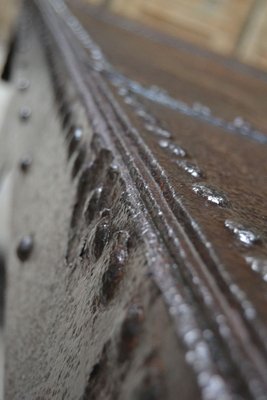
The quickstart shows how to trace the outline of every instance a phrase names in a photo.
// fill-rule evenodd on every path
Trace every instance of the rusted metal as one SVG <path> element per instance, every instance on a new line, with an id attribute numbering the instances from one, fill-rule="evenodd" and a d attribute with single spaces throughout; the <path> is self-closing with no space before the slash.
<path id="1" fill-rule="evenodd" d="M 55 93 L 55 101 L 65 142 L 65 151 L 74 190 L 73 207 L 68 209 L 69 223 L 64 271 L 62 307 L 50 312 L 49 317 L 54 332 L 47 337 L 53 349 L 53 356 L 44 354 L 45 366 L 41 384 L 33 375 L 32 386 L 27 386 L 27 398 L 141 399 L 176 398 L 181 393 L 182 399 L 265 399 L 267 391 L 266 302 L 266 176 L 266 77 L 230 61 L 222 63 L 220 59 L 185 46 L 176 47 L 162 39 L 134 32 L 131 25 L 118 23 L 112 18 L 88 8 L 80 8 L 70 1 L 70 9 L 62 1 L 46 2 L 37 0 L 27 7 L 33 21 L 32 32 L 36 33 L 46 53 Z M 16 387 L 9 385 L 8 391 L 19 396 Z"/>

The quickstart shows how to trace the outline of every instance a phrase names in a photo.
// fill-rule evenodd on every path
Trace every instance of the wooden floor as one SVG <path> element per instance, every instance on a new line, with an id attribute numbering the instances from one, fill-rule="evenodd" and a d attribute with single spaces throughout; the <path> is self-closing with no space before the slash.
<path id="1" fill-rule="evenodd" d="M 116 13 L 130 18 L 175 36 L 197 44 L 226 55 L 234 55 L 240 60 L 263 69 L 267 69 L 267 0 L 226 0 L 222 1 L 216 0 L 108 0 L 82 0 L 82 1 L 101 5 L 109 8 Z"/>

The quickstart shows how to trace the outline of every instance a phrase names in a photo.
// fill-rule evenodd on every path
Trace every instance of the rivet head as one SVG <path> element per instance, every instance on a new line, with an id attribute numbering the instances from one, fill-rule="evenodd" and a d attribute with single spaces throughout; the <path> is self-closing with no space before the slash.
<path id="1" fill-rule="evenodd" d="M 33 236 L 31 235 L 25 235 L 20 241 L 17 248 L 17 255 L 20 260 L 21 261 L 23 262 L 27 260 L 30 256 L 32 252 L 33 248 Z"/>
<path id="2" fill-rule="evenodd" d="M 20 161 L 19 165 L 22 172 L 26 173 L 28 171 L 32 164 L 32 158 L 30 156 L 27 156 L 23 157 Z"/>
<path id="3" fill-rule="evenodd" d="M 17 86 L 18 90 L 21 91 L 25 91 L 29 88 L 30 84 L 29 80 L 25 78 L 23 78 L 19 80 Z"/>
<path id="4" fill-rule="evenodd" d="M 20 120 L 25 121 L 27 121 L 31 116 L 32 111 L 31 110 L 29 107 L 22 107 L 20 110 L 19 114 Z"/>

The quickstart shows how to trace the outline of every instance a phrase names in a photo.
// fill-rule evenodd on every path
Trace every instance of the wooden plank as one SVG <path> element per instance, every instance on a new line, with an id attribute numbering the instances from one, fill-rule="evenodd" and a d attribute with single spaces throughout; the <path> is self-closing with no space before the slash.
<path id="1" fill-rule="evenodd" d="M 227 55 L 231 54 L 245 62 L 263 69 L 267 68 L 266 32 L 267 30 L 267 5 L 265 1 L 257 0 L 218 1 L 206 0 L 193 0 L 189 2 L 184 0 L 148 0 L 144 1 L 140 0 L 134 0 L 130 1 L 120 0 L 105 1 L 101 0 L 82 0 L 84 3 L 108 5 L 112 11 L 119 15 L 122 15 L 163 32 L 164 32 L 210 49 L 216 52 Z"/>
<path id="2" fill-rule="evenodd" d="M 240 32 L 255 0 L 246 0 L 215 2 L 204 0 L 200 1 L 196 0 L 188 2 L 182 0 L 178 1 L 172 0 L 163 1 L 159 0 L 136 1 L 126 2 L 122 0 L 114 0 L 111 4 L 111 8 L 116 12 L 126 16 L 140 21 L 153 27 L 212 49 L 216 51 L 229 54 L 234 48 Z"/>
<path id="3" fill-rule="evenodd" d="M 237 53 L 240 58 L 245 62 L 255 65 L 263 69 L 267 69 L 267 5 L 265 1 L 261 2 L 260 0 L 255 8 L 253 14 L 251 15 L 246 27 L 240 40 L 240 43 L 237 49 Z"/>
<path id="4" fill-rule="evenodd" d="M 9 43 L 10 36 L 13 32 L 14 27 L 18 13 L 20 2 L 19 0 L 1 0 L 0 3 L 0 74 L 2 73 L 5 63 L 7 55 L 7 47 Z"/>
<path id="5" fill-rule="evenodd" d="M 10 32 L 12 29 L 17 16 L 20 4 L 20 0 L 1 0 L 0 5 L 0 39 L 2 42 L 6 42 L 9 38 Z"/>

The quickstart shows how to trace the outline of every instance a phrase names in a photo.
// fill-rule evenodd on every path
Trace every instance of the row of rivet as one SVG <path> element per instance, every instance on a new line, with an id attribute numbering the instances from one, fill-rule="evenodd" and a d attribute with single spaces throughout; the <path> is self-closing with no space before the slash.
<path id="1" fill-rule="evenodd" d="M 29 258 L 32 252 L 34 245 L 33 235 L 26 235 L 21 238 L 17 247 L 17 255 L 20 260 L 24 262 Z M 77 127 L 70 126 L 67 131 L 67 135 L 69 143 L 68 150 L 68 156 L 70 159 L 71 156 L 77 148 L 82 138 L 83 134 L 81 128 Z M 70 125 L 71 117 L 71 113 L 66 104 L 63 100 L 59 106 L 59 111 L 62 116 L 62 124 L 65 129 Z M 32 156 L 28 155 L 23 156 L 18 164 L 20 168 L 23 173 L 27 173 L 31 167 L 33 162 Z M 21 121 L 25 123 L 29 121 L 32 115 L 32 109 L 28 106 L 23 106 L 19 111 L 19 117 Z M 17 88 L 21 93 L 25 93 L 29 90 L 31 83 L 29 79 L 23 77 L 18 80 L 17 84 Z M 80 151 L 74 163 L 72 174 L 74 178 L 82 166 L 84 159 L 84 152 Z M 58 88 L 61 85 L 57 85 Z"/>
<path id="2" fill-rule="evenodd" d="M 19 242 L 17 248 L 16 252 L 18 257 L 20 261 L 25 262 L 30 256 L 33 250 L 34 244 L 34 239 L 32 234 L 30 234 L 22 237 Z M 19 167 L 22 172 L 26 173 L 30 170 L 33 160 L 31 155 L 26 155 L 20 159 L 19 163 Z M 19 119 L 25 123 L 29 121 L 32 115 L 32 109 L 28 106 L 22 106 L 19 111 Z M 17 82 L 16 86 L 18 91 L 24 93 L 29 90 L 30 86 L 30 81 L 26 78 L 20 78 Z M 23 53 L 27 50 L 24 48 Z"/>

